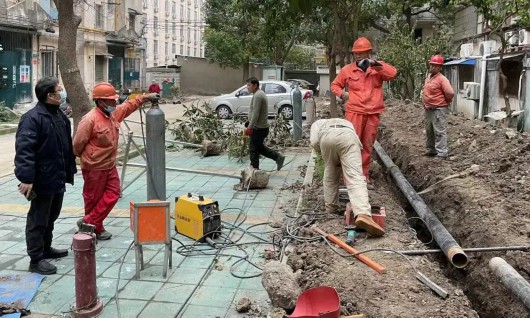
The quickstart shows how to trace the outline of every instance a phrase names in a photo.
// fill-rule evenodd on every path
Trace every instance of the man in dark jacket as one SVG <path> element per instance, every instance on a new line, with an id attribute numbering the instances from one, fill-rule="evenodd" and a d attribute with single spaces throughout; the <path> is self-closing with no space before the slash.
<path id="1" fill-rule="evenodd" d="M 44 259 L 65 257 L 69 252 L 65 249 L 56 249 L 51 246 L 53 235 L 54 223 L 60 214 L 65 190 L 65 183 L 73 184 L 74 175 L 77 171 L 73 152 L 70 121 L 59 109 L 62 89 L 57 79 L 52 77 L 45 77 L 38 81 L 35 87 L 35 93 L 38 99 L 37 105 L 21 117 L 16 135 L 15 175 L 20 182 L 19 192 L 31 201 L 26 224 L 26 236 L 27 252 L 31 260 L 29 267 L 29 271 L 45 275 L 56 274 L 56 267 Z"/>

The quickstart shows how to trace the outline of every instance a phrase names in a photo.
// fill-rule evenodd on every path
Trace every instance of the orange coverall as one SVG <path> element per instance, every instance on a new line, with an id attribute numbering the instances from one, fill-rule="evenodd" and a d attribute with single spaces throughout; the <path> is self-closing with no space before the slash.
<path id="1" fill-rule="evenodd" d="M 331 91 L 340 98 L 346 86 L 348 90 L 349 97 L 346 103 L 345 112 L 345 118 L 352 123 L 361 142 L 362 146 L 362 152 L 361 150 L 363 174 L 369 183 L 369 169 L 372 158 L 373 145 L 377 139 L 377 135 L 380 118 L 380 114 L 384 111 L 383 92 L 382 87 L 383 81 L 388 81 L 394 79 L 397 74 L 396 69 L 392 66 L 383 62 L 378 61 L 382 66 L 371 66 L 364 72 L 354 63 L 349 64 L 342 69 L 331 85 Z"/>

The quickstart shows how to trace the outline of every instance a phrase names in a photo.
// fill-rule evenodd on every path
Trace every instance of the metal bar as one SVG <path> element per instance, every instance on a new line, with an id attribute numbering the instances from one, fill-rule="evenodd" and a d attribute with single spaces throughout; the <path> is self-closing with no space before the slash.
<path id="1" fill-rule="evenodd" d="M 415 277 L 424 284 L 426 285 L 437 294 L 444 299 L 448 296 L 448 292 L 429 279 L 429 278 L 422 273 L 418 271 L 417 270 Z"/>
<path id="2" fill-rule="evenodd" d="M 141 123 L 143 122 L 127 119 L 122 122 L 129 122 L 138 124 L 145 125 L 145 123 Z"/>
<path id="3" fill-rule="evenodd" d="M 146 173 L 146 170 L 145 169 L 143 170 L 129 182 L 128 182 L 122 190 L 123 191 L 127 189 L 130 185 L 138 179 L 145 173 Z"/>
<path id="4" fill-rule="evenodd" d="M 506 288 L 522 302 L 526 308 L 530 310 L 530 283 L 523 278 L 518 272 L 503 259 L 499 257 L 495 257 L 490 260 L 489 265 L 490 268 L 497 277 L 499 278 Z"/>
<path id="5" fill-rule="evenodd" d="M 166 166 L 165 169 L 169 171 L 174 171 L 179 172 L 196 174 L 203 175 L 221 176 L 241 180 L 241 176 L 229 174 L 213 172 L 199 170 L 187 169 L 171 167 Z M 133 163 L 127 163 L 127 165 L 135 167 L 144 167 L 145 169 L 146 165 L 145 164 Z"/>
<path id="6" fill-rule="evenodd" d="M 530 251 L 530 246 L 506 246 L 504 247 L 491 247 L 469 248 L 462 248 L 463 251 L 467 253 L 493 252 L 500 251 L 511 251 L 515 250 L 526 251 Z M 411 250 L 397 251 L 400 253 L 411 256 L 416 255 L 434 254 L 444 252 L 440 249 L 428 249 L 426 250 Z"/>
<path id="7" fill-rule="evenodd" d="M 202 147 L 202 145 L 185 142 L 180 141 L 166 140 L 164 141 L 167 143 L 176 144 L 180 144 L 186 146 L 198 148 Z M 145 139 L 144 137 L 140 136 L 134 136 L 134 138 L 141 139 Z"/>
<path id="8" fill-rule="evenodd" d="M 443 225 L 433 212 L 426 204 L 410 184 L 397 166 L 393 162 L 391 158 L 387 155 L 381 145 L 375 141 L 374 148 L 378 156 L 392 176 L 396 184 L 407 199 L 418 215 L 425 223 L 433 235 L 435 240 L 452 264 L 458 268 L 462 268 L 466 266 L 468 262 L 468 258 L 460 246 Z"/>
<path id="9" fill-rule="evenodd" d="M 131 141 L 132 143 L 135 147 L 141 156 L 145 161 L 147 161 L 146 157 L 144 153 L 144 151 L 142 151 L 136 142 L 132 139 Z"/>
<path id="10" fill-rule="evenodd" d="M 121 193 L 120 194 L 125 190 L 123 186 L 124 184 L 125 175 L 126 171 L 126 167 L 129 155 L 131 140 L 132 140 L 133 132 L 131 131 L 129 131 L 126 145 L 124 157 L 124 161 L 121 175 L 120 186 Z"/>

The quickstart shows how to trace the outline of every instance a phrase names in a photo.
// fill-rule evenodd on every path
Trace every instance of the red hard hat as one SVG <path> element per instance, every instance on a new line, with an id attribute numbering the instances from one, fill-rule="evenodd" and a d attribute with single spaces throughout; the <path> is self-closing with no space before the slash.
<path id="1" fill-rule="evenodd" d="M 430 58 L 430 64 L 439 65 L 443 65 L 444 63 L 444 58 L 440 55 L 435 55 Z"/>
<path id="2" fill-rule="evenodd" d="M 96 84 L 92 91 L 92 99 L 102 99 L 115 100 L 119 97 L 116 93 L 116 92 L 115 88 L 109 83 L 108 82 L 104 82 Z"/>
<path id="3" fill-rule="evenodd" d="M 359 37 L 354 43 L 352 48 L 352 52 L 354 53 L 358 53 L 370 51 L 372 50 L 372 46 L 370 41 L 365 37 Z"/>

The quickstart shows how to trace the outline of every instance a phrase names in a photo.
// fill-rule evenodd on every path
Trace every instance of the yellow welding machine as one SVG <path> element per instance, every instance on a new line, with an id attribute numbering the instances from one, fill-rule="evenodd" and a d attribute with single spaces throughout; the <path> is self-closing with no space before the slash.
<path id="1" fill-rule="evenodd" d="M 205 241 L 207 237 L 216 238 L 220 235 L 221 227 L 221 219 L 218 202 L 200 195 L 189 193 L 175 198 L 175 228 L 176 232 L 201 242 Z"/>

